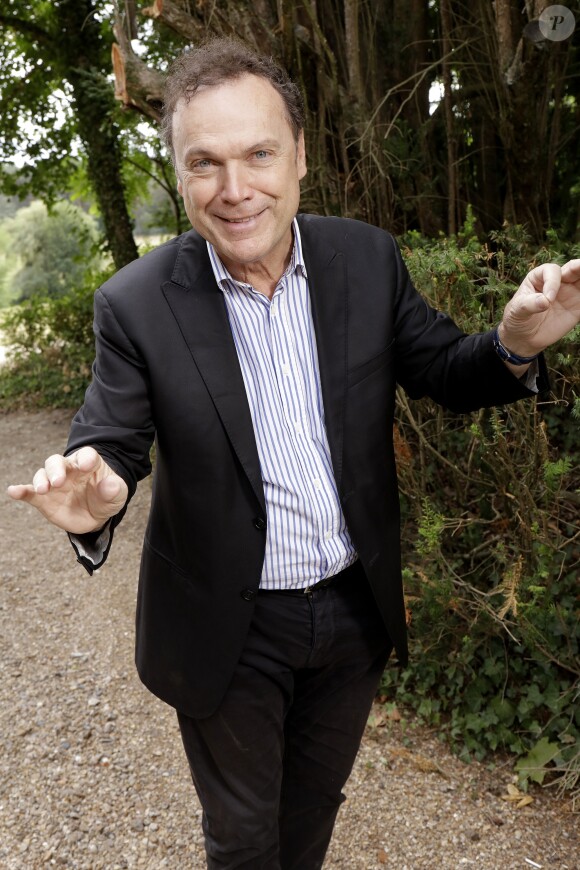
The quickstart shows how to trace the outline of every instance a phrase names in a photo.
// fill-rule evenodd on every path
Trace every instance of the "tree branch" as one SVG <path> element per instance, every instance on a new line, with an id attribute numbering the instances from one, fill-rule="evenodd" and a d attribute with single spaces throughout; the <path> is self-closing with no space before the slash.
<path id="1" fill-rule="evenodd" d="M 205 28 L 203 22 L 197 21 L 192 14 L 179 7 L 173 0 L 154 0 L 153 4 L 140 10 L 141 15 L 160 21 L 188 41 L 197 42 L 201 40 L 205 34 Z"/>
<path id="2" fill-rule="evenodd" d="M 115 27 L 115 35 L 119 41 L 112 46 L 112 63 L 115 79 L 115 97 L 127 108 L 136 109 L 158 123 L 161 117 L 161 108 L 163 100 L 163 90 L 164 78 L 163 74 L 150 68 L 133 52 L 129 41 L 122 27 Z"/>

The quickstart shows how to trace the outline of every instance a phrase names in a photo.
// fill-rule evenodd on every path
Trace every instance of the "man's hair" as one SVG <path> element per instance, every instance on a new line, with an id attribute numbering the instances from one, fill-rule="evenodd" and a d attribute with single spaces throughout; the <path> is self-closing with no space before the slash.
<path id="1" fill-rule="evenodd" d="M 179 100 L 190 101 L 200 88 L 216 86 L 247 74 L 255 75 L 266 79 L 282 97 L 288 119 L 296 141 L 304 125 L 304 103 L 301 92 L 283 68 L 276 64 L 272 58 L 258 55 L 240 41 L 230 38 L 214 38 L 193 49 L 187 50 L 171 64 L 165 83 L 164 100 L 161 122 L 161 134 L 172 157 L 174 156 L 172 128 L 173 117 Z"/>

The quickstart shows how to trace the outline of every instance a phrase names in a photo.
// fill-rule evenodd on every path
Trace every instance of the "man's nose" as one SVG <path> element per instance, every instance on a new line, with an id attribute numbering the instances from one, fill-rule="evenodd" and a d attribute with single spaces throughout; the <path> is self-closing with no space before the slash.
<path id="1" fill-rule="evenodd" d="M 224 165 L 222 172 L 222 181 L 221 196 L 225 201 L 232 202 L 239 202 L 252 196 L 252 189 L 249 180 L 249 173 L 239 163 L 233 163 Z"/>

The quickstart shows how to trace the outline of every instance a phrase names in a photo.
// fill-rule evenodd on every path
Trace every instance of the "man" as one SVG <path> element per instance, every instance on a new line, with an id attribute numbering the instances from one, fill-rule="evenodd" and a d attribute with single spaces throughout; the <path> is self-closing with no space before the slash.
<path id="1" fill-rule="evenodd" d="M 95 298 L 96 363 L 85 403 L 74 419 L 66 457 L 51 456 L 30 484 L 10 487 L 10 496 L 28 501 L 70 534 L 79 559 L 89 571 L 103 563 L 137 481 L 149 472 L 149 446 L 156 437 L 155 484 L 142 558 L 137 615 L 137 667 L 149 689 L 177 709 L 182 737 L 202 807 L 208 867 L 295 870 L 320 869 L 378 682 L 392 647 L 406 659 L 405 623 L 400 574 L 398 508 L 392 439 L 395 382 L 414 396 L 426 394 L 458 412 L 527 397 L 547 382 L 541 350 L 571 329 L 580 319 L 580 261 L 534 269 L 508 305 L 497 333 L 465 337 L 448 318 L 433 311 L 414 291 L 391 236 L 355 221 L 298 215 L 299 183 L 306 173 L 302 100 L 284 72 L 232 41 L 216 41 L 182 56 L 168 76 L 164 129 L 192 230 L 125 268 L 98 291 Z"/>

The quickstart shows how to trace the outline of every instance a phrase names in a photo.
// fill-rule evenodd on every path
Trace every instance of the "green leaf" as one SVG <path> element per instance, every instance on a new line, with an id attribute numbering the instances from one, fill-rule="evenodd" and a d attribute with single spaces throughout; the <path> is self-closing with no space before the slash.
<path id="1" fill-rule="evenodd" d="M 542 783 L 548 771 L 547 766 L 560 752 L 559 746 L 544 737 L 536 743 L 530 752 L 516 763 L 516 769 L 524 779 L 530 779 L 538 784 Z"/>

